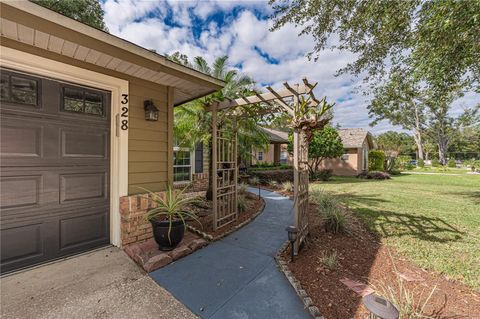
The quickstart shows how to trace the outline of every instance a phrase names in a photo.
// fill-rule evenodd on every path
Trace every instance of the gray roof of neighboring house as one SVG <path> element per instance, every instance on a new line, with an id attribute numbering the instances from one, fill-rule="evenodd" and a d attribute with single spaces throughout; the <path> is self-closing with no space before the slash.
<path id="1" fill-rule="evenodd" d="M 373 137 L 369 132 L 361 128 L 352 128 L 350 129 L 339 129 L 338 132 L 344 146 L 344 148 L 361 148 L 366 138 L 367 138 L 370 148 L 374 147 Z"/>
<path id="2" fill-rule="evenodd" d="M 288 133 L 286 132 L 276 130 L 268 128 L 261 127 L 262 130 L 266 133 L 270 140 L 270 143 L 273 144 L 284 144 L 288 143 Z"/>

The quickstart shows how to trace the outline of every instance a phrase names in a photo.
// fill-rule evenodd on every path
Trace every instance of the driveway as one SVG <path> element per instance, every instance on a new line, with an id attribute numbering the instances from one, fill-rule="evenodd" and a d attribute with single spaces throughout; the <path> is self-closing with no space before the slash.
<path id="1" fill-rule="evenodd" d="M 146 273 L 133 263 L 123 251 L 117 248 L 110 247 L 29 270 L 0 279 L 1 297 L 1 318 L 41 318 L 49 319 L 88 318 L 113 318 L 117 319 L 128 318 L 151 318 L 188 319 L 197 317 L 165 290 L 156 284 Z"/>
<path id="2" fill-rule="evenodd" d="M 262 190 L 261 194 L 266 202 L 264 212 L 248 225 L 228 236 L 200 250 L 150 274 L 153 279 L 170 292 L 196 314 L 203 318 L 218 319 L 306 319 L 311 317 L 304 308 L 303 304 L 283 274 L 278 269 L 274 259 L 275 254 L 288 237 L 284 227 L 291 224 L 293 218 L 292 201 L 276 193 Z M 249 190 L 254 193 L 259 192 L 254 189 Z"/>

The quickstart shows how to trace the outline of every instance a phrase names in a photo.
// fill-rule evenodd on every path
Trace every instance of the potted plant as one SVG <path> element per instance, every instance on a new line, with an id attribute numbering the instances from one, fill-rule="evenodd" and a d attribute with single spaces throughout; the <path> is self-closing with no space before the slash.
<path id="1" fill-rule="evenodd" d="M 153 234 L 156 242 L 159 246 L 159 250 L 166 251 L 172 250 L 182 241 L 186 227 L 186 219 L 192 219 L 201 224 L 195 214 L 185 210 L 186 205 L 194 202 L 196 198 L 184 196 L 184 192 L 186 188 L 182 190 L 176 190 L 169 184 L 163 194 L 157 194 L 147 189 L 143 189 L 151 195 L 148 199 L 155 204 L 155 207 L 147 211 L 146 218 L 152 225 Z"/>

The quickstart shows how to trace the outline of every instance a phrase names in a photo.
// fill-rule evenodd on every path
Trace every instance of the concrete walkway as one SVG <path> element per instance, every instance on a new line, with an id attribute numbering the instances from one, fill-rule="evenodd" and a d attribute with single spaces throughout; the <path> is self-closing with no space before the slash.
<path id="1" fill-rule="evenodd" d="M 1 278 L 1 307 L 0 318 L 5 319 L 21 318 L 44 319 L 66 319 L 70 318 L 93 319 L 105 318 L 118 319 L 150 318 L 181 319 L 193 319 L 197 317 L 173 297 L 166 290 L 159 286 L 121 250 L 117 248 L 110 247 L 41 266 Z"/>
<path id="2" fill-rule="evenodd" d="M 238 231 L 166 267 L 150 273 L 152 278 L 196 314 L 203 318 L 232 319 L 244 319 L 253 318 L 266 319 L 270 318 L 281 319 L 310 318 L 301 301 L 283 274 L 279 271 L 273 258 L 277 251 L 288 237 L 284 228 L 292 223 L 292 201 L 275 193 L 263 190 L 261 192 L 266 204 L 264 212 L 252 222 Z M 249 189 L 254 193 L 258 193 L 258 189 Z"/>

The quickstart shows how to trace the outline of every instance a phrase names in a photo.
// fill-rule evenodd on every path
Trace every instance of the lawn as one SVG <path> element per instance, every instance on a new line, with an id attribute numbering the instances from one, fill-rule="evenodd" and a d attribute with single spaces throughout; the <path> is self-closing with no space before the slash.
<path id="1" fill-rule="evenodd" d="M 342 201 L 357 212 L 370 228 L 381 237 L 382 241 L 410 259 L 419 266 L 442 273 L 451 278 L 457 279 L 476 289 L 480 289 L 480 176 L 462 175 L 453 176 L 439 175 L 402 175 L 386 181 L 361 180 L 353 177 L 334 177 L 332 181 L 311 184 L 311 188 L 319 188 L 337 194 Z"/>
<path id="2" fill-rule="evenodd" d="M 470 170 L 472 169 L 466 167 L 460 168 L 440 167 L 436 167 L 426 166 L 422 168 L 418 167 L 417 167 L 411 171 L 413 172 L 417 172 L 436 173 L 457 174 L 465 174 L 472 171 Z"/>

